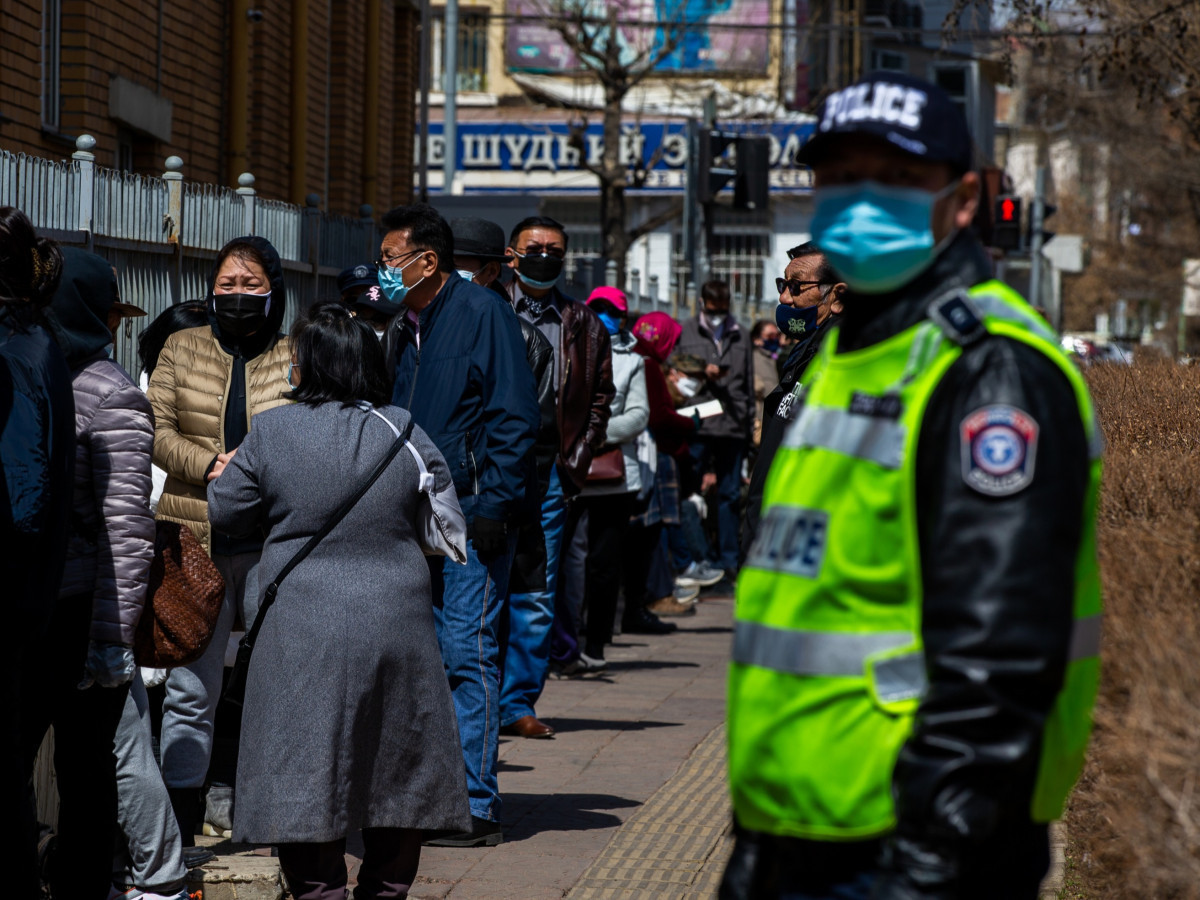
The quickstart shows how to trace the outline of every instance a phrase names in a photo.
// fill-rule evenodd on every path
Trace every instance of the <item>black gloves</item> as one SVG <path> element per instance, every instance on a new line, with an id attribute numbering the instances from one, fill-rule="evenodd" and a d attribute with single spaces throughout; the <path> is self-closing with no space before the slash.
<path id="1" fill-rule="evenodd" d="M 480 557 L 494 557 L 506 551 L 508 544 L 508 531 L 506 522 L 476 515 L 473 519 L 469 533 L 473 546 Z"/>

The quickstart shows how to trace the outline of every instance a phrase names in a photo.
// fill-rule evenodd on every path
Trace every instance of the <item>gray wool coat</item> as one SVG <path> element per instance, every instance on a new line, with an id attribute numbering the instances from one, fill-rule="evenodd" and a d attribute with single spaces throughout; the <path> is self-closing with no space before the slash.
<path id="1" fill-rule="evenodd" d="M 262 626 L 248 674 L 237 775 L 234 839 L 257 843 L 327 842 L 364 826 L 466 831 L 471 824 L 455 713 L 436 638 L 428 567 L 413 527 L 418 501 L 418 471 L 411 454 L 402 450 L 356 506 L 284 580 Z M 208 487 L 208 514 L 213 528 L 237 537 L 262 529 L 266 539 L 258 574 L 258 595 L 344 499 L 364 481 L 395 440 L 392 430 L 372 413 L 329 402 L 315 408 L 299 404 L 261 412 L 230 464 Z M 440 490 L 452 481 L 443 456 L 419 427 L 410 435 Z M 403 432 L 410 414 L 387 405 L 378 410 Z"/>

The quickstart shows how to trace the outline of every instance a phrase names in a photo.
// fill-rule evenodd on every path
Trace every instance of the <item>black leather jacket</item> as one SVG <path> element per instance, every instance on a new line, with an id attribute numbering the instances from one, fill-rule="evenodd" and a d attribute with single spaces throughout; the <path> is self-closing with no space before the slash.
<path id="1" fill-rule="evenodd" d="M 808 339 L 796 345 L 788 356 L 781 371 L 779 384 L 764 398 L 761 416 L 762 427 L 758 452 L 753 465 L 747 497 L 740 552 L 744 558 L 757 531 L 766 479 L 772 462 L 788 426 L 794 418 L 795 408 L 790 405 L 780 416 L 780 408 L 783 398 L 791 392 L 819 350 L 825 338 L 841 320 L 841 314 L 832 314 Z"/>
<path id="2" fill-rule="evenodd" d="M 1089 469 L 1087 442 L 1072 388 L 1057 366 L 1040 353 L 1011 339 L 988 336 L 965 347 L 931 397 L 918 438 L 916 465 L 917 524 L 923 585 L 922 631 L 930 685 L 893 773 L 898 827 L 886 843 L 884 871 L 873 898 L 958 898 L 958 880 L 985 845 L 1027 828 L 1045 722 L 1064 680 L 1071 634 L 1075 569 Z M 871 346 L 921 321 L 930 301 L 956 286 L 967 287 L 991 278 L 990 265 L 974 238 L 963 233 L 945 250 L 931 269 L 892 295 L 847 298 L 838 350 L 856 350 Z M 996 498 L 977 493 L 964 482 L 959 425 L 970 412 L 989 404 L 1010 404 L 1030 414 L 1040 426 L 1033 482 L 1018 493 Z"/>
<path id="3" fill-rule="evenodd" d="M 540 494 L 544 496 L 549 484 L 550 471 L 558 451 L 557 402 L 553 373 L 553 347 L 538 328 L 523 318 L 518 317 L 526 347 L 526 358 L 533 372 L 537 387 L 537 398 L 540 415 L 540 424 L 534 447 L 537 466 Z"/>

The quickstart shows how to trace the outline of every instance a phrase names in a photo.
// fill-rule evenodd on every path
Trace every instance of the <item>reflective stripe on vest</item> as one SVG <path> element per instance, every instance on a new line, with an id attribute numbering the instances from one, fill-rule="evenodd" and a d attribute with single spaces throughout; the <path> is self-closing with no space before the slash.
<path id="1" fill-rule="evenodd" d="M 790 448 L 822 448 L 855 458 L 873 462 L 887 469 L 898 469 L 902 465 L 906 430 L 901 423 L 884 418 L 854 413 L 842 409 L 805 406 L 793 428 L 785 435 L 784 446 Z"/>
<path id="2" fill-rule="evenodd" d="M 800 676 L 852 677 L 865 676 L 870 658 L 915 645 L 917 636 L 910 632 L 847 633 L 776 628 L 756 622 L 736 621 L 732 656 L 734 662 Z M 922 696 L 927 685 L 923 651 L 917 651 L 889 658 L 872 668 L 877 692 L 887 702 Z M 1077 618 L 1073 627 L 1068 658 L 1070 662 L 1099 656 L 1102 614 Z"/>

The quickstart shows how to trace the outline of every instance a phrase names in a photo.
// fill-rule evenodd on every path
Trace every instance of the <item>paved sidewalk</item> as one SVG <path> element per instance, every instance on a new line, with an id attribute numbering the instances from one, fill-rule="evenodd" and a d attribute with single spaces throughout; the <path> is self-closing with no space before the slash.
<path id="1" fill-rule="evenodd" d="M 708 867 L 720 871 L 720 861 L 713 858 L 730 821 L 722 766 L 725 681 L 731 638 L 732 599 L 703 600 L 695 616 L 678 619 L 680 631 L 664 637 L 623 636 L 606 654 L 610 670 L 601 677 L 550 680 L 537 713 L 559 732 L 553 740 L 503 739 L 500 750 L 500 784 L 504 805 L 506 843 L 494 848 L 462 850 L 425 848 L 413 898 L 524 898 L 662 897 L 689 896 L 693 888 L 714 897 L 716 884 L 706 890 L 701 883 Z M 669 780 L 675 789 L 654 796 Z"/>
<path id="2" fill-rule="evenodd" d="M 607 652 L 608 672 L 580 679 L 551 679 L 537 712 L 559 732 L 552 740 L 501 739 L 499 768 L 506 841 L 498 847 L 466 849 L 424 848 L 418 881 L 409 896 L 419 898 L 523 900 L 657 897 L 714 897 L 724 858 L 729 815 L 724 773 L 724 705 L 726 666 L 731 642 L 732 597 L 703 600 L 695 616 L 675 619 L 680 631 L 663 637 L 623 636 Z M 277 862 L 268 849 L 236 846 L 216 838 L 197 838 L 218 852 L 218 860 L 194 874 L 207 900 L 277 900 L 281 893 Z M 351 880 L 356 876 L 361 847 L 355 835 L 349 841 Z"/>

